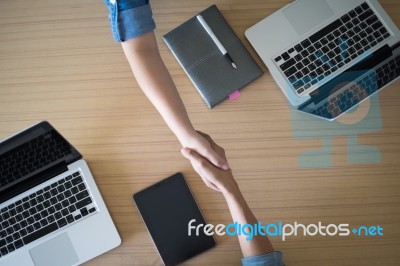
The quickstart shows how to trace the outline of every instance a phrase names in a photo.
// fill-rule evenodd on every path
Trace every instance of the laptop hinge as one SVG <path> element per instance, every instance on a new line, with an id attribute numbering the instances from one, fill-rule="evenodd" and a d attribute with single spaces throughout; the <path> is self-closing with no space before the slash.
<path id="1" fill-rule="evenodd" d="M 48 168 L 45 172 L 41 172 L 32 176 L 21 182 L 1 192 L 0 197 L 0 204 L 40 184 L 64 172 L 68 171 L 68 165 L 63 161 Z"/>

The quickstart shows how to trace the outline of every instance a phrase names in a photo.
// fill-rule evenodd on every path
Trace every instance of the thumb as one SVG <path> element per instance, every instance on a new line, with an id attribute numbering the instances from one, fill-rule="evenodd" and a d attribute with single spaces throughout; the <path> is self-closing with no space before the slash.
<path id="1" fill-rule="evenodd" d="M 181 151 L 182 155 L 186 158 L 189 159 L 194 169 L 200 176 L 206 185 L 211 188 L 215 190 L 220 192 L 220 189 L 213 183 L 208 180 L 204 174 L 207 170 L 210 167 L 214 167 L 209 161 L 205 159 L 195 151 L 188 148 L 182 148 Z"/>
<path id="2" fill-rule="evenodd" d="M 199 155 L 194 151 L 189 148 L 185 147 L 181 149 L 181 153 L 184 157 L 188 159 L 192 162 L 201 160 L 200 155 Z"/>
<path id="3" fill-rule="evenodd" d="M 217 167 L 222 169 L 224 170 L 228 170 L 229 168 L 229 166 L 226 159 L 219 154 L 213 149 L 210 146 L 210 148 L 206 150 L 206 154 L 203 156 L 205 157 L 213 164 Z"/>
<path id="4" fill-rule="evenodd" d="M 187 147 L 181 149 L 181 151 L 182 155 L 186 158 L 189 159 L 192 165 L 195 169 L 199 169 L 202 167 L 200 166 L 212 167 L 210 166 L 214 167 L 208 160 L 202 157 L 203 156 L 199 154 L 195 151 L 189 148 L 185 148 Z"/>

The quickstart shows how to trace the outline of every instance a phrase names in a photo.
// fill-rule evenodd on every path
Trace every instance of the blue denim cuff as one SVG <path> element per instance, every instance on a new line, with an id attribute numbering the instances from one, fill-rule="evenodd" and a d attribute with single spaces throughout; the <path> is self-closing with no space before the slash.
<path id="1" fill-rule="evenodd" d="M 114 39 L 118 42 L 122 42 L 132 38 L 134 38 L 151 31 L 155 29 L 156 26 L 152 17 L 152 11 L 150 5 L 148 4 L 141 5 L 136 7 L 124 10 L 118 10 L 118 6 L 116 0 L 103 0 L 108 8 L 109 12 L 109 19 Z"/>
<path id="2" fill-rule="evenodd" d="M 121 11 L 119 12 L 118 21 L 120 35 L 121 41 L 124 41 L 141 35 L 151 31 L 155 29 L 155 25 L 154 21 L 152 17 L 152 11 L 150 5 L 147 4 L 142 6 L 126 10 Z"/>
<path id="3" fill-rule="evenodd" d="M 250 257 L 244 258 L 242 260 L 242 265 L 245 266 L 284 266 L 284 264 L 281 252 L 276 251 L 274 252 L 273 252 L 257 256 Z"/>
<path id="4" fill-rule="evenodd" d="M 144 5 L 148 4 L 149 1 L 147 0 L 118 0 L 117 2 L 118 10 L 120 11 L 129 9 Z"/>

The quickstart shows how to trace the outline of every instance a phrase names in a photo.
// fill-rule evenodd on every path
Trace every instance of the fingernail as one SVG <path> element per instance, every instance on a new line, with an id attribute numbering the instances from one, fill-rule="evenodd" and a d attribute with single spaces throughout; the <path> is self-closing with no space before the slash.
<path id="1" fill-rule="evenodd" d="M 189 152 L 187 148 L 182 148 L 181 150 L 181 154 L 185 157 L 187 158 L 189 154 Z"/>
<path id="2" fill-rule="evenodd" d="M 228 170 L 229 168 L 229 167 L 228 163 L 227 163 L 223 165 L 222 168 L 224 170 Z"/>

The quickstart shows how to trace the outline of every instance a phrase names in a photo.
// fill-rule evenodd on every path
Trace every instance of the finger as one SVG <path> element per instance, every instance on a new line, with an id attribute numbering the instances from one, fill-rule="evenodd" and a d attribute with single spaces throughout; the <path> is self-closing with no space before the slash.
<path id="1" fill-rule="evenodd" d="M 197 131 L 200 135 L 204 137 L 210 144 L 213 150 L 216 151 L 219 156 L 223 158 L 223 160 L 227 163 L 226 157 L 225 154 L 225 150 L 220 146 L 207 134 L 200 131 Z"/>
<path id="2" fill-rule="evenodd" d="M 219 192 L 220 192 L 220 191 L 217 186 L 208 180 L 204 178 L 203 177 L 203 176 L 199 174 L 203 181 L 207 186 L 208 187 Z"/>
<path id="3" fill-rule="evenodd" d="M 207 160 L 203 158 L 194 151 L 190 149 L 184 147 L 181 151 L 182 155 L 188 159 L 189 159 L 193 167 L 200 176 L 205 184 L 210 188 L 220 192 L 220 191 L 217 186 L 202 176 L 204 175 L 203 170 L 205 164 L 205 167 L 213 167 Z"/>
<path id="4" fill-rule="evenodd" d="M 203 132 L 197 130 L 198 133 L 206 139 L 207 139 L 210 144 L 212 145 L 216 145 L 218 146 L 211 137 L 207 134 Z"/>
<path id="5" fill-rule="evenodd" d="M 191 161 L 192 164 L 195 169 L 199 170 L 205 168 L 214 167 L 208 160 L 204 158 L 195 151 L 191 149 L 187 148 L 182 148 L 181 151 L 182 155 Z"/>
<path id="6" fill-rule="evenodd" d="M 229 165 L 225 156 L 225 152 L 223 148 L 219 146 L 214 142 L 210 136 L 200 131 L 196 131 L 202 136 L 209 142 L 211 149 L 208 149 L 204 152 L 200 151 L 202 156 L 206 158 L 212 163 L 219 168 L 224 169 L 222 170 L 227 170 L 229 169 Z"/>

